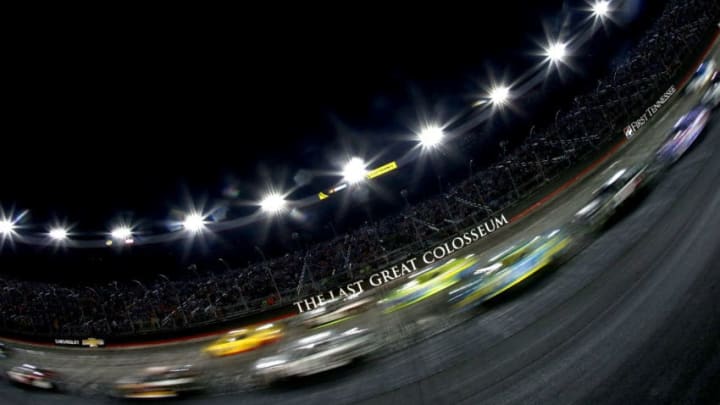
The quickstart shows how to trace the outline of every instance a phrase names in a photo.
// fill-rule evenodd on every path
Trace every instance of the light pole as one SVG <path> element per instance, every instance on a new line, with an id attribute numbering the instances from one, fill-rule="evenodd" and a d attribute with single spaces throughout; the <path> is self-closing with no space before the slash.
<path id="1" fill-rule="evenodd" d="M 113 286 L 117 294 L 117 296 L 121 298 L 125 311 L 126 317 L 133 333 L 135 332 L 135 326 L 132 317 L 130 313 L 129 307 L 126 300 L 124 299 L 124 295 L 122 294 L 118 288 L 118 284 L 116 280 L 113 280 L 111 283 Z M 53 287 L 53 295 L 55 295 L 55 290 Z"/>
<path id="2" fill-rule="evenodd" d="M 141 287 L 142 287 L 146 294 L 148 291 L 149 290 L 145 287 L 143 283 L 142 283 L 138 280 L 137 279 L 133 279 L 132 281 L 139 285 Z"/>
<path id="3" fill-rule="evenodd" d="M 502 158 L 505 159 L 507 155 L 507 145 L 508 141 L 504 140 L 502 141 L 500 141 L 499 146 L 501 147 L 502 151 Z"/>
<path id="4" fill-rule="evenodd" d="M 546 176 L 540 160 L 536 152 L 533 149 L 533 153 L 536 159 L 538 166 L 538 167 L 545 182 L 549 181 L 548 180 L 547 176 Z"/>
<path id="5" fill-rule="evenodd" d="M 242 290 L 242 287 L 239 283 L 238 288 L 240 295 L 241 300 L 244 306 L 246 311 L 248 310 L 248 306 Z M 224 265 L 229 274 L 232 270 L 229 264 L 221 257 L 217 259 Z"/>
<path id="6" fill-rule="evenodd" d="M 410 204 L 408 200 L 407 195 L 408 193 L 406 189 L 402 189 L 400 192 L 401 196 L 404 198 L 408 212 L 408 217 L 412 216 L 411 212 L 410 211 Z M 417 241 L 422 245 L 422 239 L 419 232 L 416 222 L 411 220 L 410 222 L 411 222 L 415 232 Z"/>
<path id="7" fill-rule="evenodd" d="M 504 166 L 504 167 L 507 171 L 514 189 L 518 198 L 520 198 L 520 194 L 519 192 L 513 176 L 512 175 L 510 168 L 508 166 Z"/>
<path id="8" fill-rule="evenodd" d="M 187 316 L 181 302 L 177 289 L 173 285 L 172 287 L 175 293 L 176 300 L 177 302 L 178 308 L 183 317 L 183 320 L 187 326 L 188 322 Z M 163 274 L 159 274 L 159 278 L 160 277 L 165 280 L 168 286 L 171 284 L 169 278 Z M 173 322 L 174 324 L 174 319 Z"/>
<path id="9" fill-rule="evenodd" d="M 447 215 L 448 216 L 447 221 L 451 222 L 456 232 L 460 230 L 459 229 L 456 221 L 453 217 L 452 212 L 450 208 L 448 202 L 449 197 L 450 199 L 450 194 L 447 194 L 443 196 L 442 195 L 441 199 Z"/>
<path id="10" fill-rule="evenodd" d="M 333 223 L 332 220 L 328 222 L 329 227 L 331 230 L 333 234 L 333 238 L 336 239 L 338 235 L 337 236 L 336 228 L 335 228 Z"/>
<path id="11" fill-rule="evenodd" d="M 102 311 L 105 321 L 106 326 L 109 334 L 112 331 L 111 329 L 110 324 L 107 314 L 107 313 L 103 304 L 102 299 L 95 289 L 91 288 L 93 287 L 86 286 L 87 289 L 93 293 L 97 297 L 98 303 L 97 303 L 100 307 Z"/>
<path id="12" fill-rule="evenodd" d="M 485 201 L 481 191 L 478 185 L 474 182 L 473 181 L 472 185 L 478 195 L 478 197 L 483 208 L 488 214 L 492 214 L 492 211 L 488 206 Z"/>
<path id="13" fill-rule="evenodd" d="M 400 192 L 400 193 L 404 200 L 407 207 L 409 208 L 410 206 L 410 204 L 408 200 L 407 195 L 408 193 L 406 189 L 402 189 Z"/>
<path id="14" fill-rule="evenodd" d="M 277 295 L 278 300 L 280 300 L 281 296 L 280 292 L 273 275 L 267 264 L 267 260 L 263 252 L 260 248 L 259 246 L 255 245 L 254 248 L 258 251 L 262 258 L 263 262 L 263 267 L 271 280 L 272 283 L 274 288 Z"/>

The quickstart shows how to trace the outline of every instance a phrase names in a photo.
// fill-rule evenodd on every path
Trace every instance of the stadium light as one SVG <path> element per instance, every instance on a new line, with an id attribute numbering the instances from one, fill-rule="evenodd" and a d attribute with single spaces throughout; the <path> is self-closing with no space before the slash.
<path id="1" fill-rule="evenodd" d="M 68 238 L 68 232 L 66 229 L 57 227 L 59 228 L 54 228 L 50 230 L 48 234 L 50 238 L 56 241 L 62 241 Z"/>
<path id="2" fill-rule="evenodd" d="M 421 131 L 418 135 L 419 140 L 423 148 L 432 148 L 440 144 L 444 136 L 442 128 L 435 126 L 428 126 Z"/>
<path id="3" fill-rule="evenodd" d="M 6 236 L 10 235 L 14 232 L 15 228 L 15 224 L 10 220 L 6 219 L 1 219 L 0 222 L 0 235 Z"/>
<path id="4" fill-rule="evenodd" d="M 275 193 L 271 193 L 264 198 L 263 199 L 260 204 L 262 210 L 266 212 L 271 214 L 275 214 L 280 212 L 284 210 L 286 206 L 286 202 L 283 196 Z"/>
<path id="5" fill-rule="evenodd" d="M 361 158 L 353 157 L 344 167 L 342 174 L 344 179 L 350 183 L 354 184 L 364 180 L 367 172 L 366 168 L 366 164 Z"/>
<path id="6" fill-rule="evenodd" d="M 127 243 L 131 243 L 132 239 L 132 230 L 127 226 L 120 226 L 112 230 L 111 235 L 114 239 L 123 240 Z"/>
<path id="7" fill-rule="evenodd" d="M 607 0 L 597 0 L 592 6 L 592 14 L 597 18 L 604 18 L 609 14 L 610 10 L 609 1 Z"/>
<path id="8" fill-rule="evenodd" d="M 489 96 L 491 102 L 496 105 L 501 106 L 506 104 L 509 98 L 509 88 L 504 86 L 499 86 L 492 89 Z"/>
<path id="9" fill-rule="evenodd" d="M 188 231 L 192 233 L 196 233 L 202 231 L 205 227 L 206 222 L 201 214 L 193 212 L 193 213 L 188 214 L 182 224 L 183 228 Z"/>
<path id="10" fill-rule="evenodd" d="M 552 44 L 545 50 L 545 54 L 551 63 L 561 62 L 567 54 L 566 46 L 567 45 L 561 42 L 556 43 Z"/>

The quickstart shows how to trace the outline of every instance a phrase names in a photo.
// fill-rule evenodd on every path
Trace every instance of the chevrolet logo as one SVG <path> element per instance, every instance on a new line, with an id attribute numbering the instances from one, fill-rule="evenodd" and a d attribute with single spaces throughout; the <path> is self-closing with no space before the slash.
<path id="1" fill-rule="evenodd" d="M 83 339 L 82 341 L 82 345 L 94 348 L 97 347 L 102 346 L 104 345 L 104 341 L 103 339 L 89 338 L 87 339 Z"/>

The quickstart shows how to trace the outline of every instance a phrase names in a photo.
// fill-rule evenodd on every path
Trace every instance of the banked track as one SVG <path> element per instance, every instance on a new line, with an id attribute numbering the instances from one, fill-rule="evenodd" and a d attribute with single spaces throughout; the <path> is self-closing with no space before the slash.
<path id="1" fill-rule="evenodd" d="M 636 208 L 560 269 L 543 275 L 518 292 L 491 305 L 464 322 L 430 319 L 438 325 L 452 324 L 441 333 L 413 335 L 401 346 L 388 345 L 378 356 L 356 366 L 270 389 L 248 390 L 245 381 L 248 360 L 226 359 L 206 363 L 212 368 L 210 375 L 236 390 L 232 393 L 210 390 L 209 395 L 182 403 L 241 403 L 246 404 L 355 403 L 635 403 L 660 402 L 717 403 L 720 393 L 715 386 L 720 379 L 720 144 L 720 114 L 716 114 L 699 143 L 662 178 L 660 182 Z M 125 372 L 173 358 L 179 362 L 198 360 L 198 343 L 147 350 L 77 352 L 72 350 L 20 349 L 11 364 L 27 361 L 56 367 L 76 380 L 85 378 L 89 385 L 80 387 L 85 396 L 28 392 L 0 383 L 0 403 L 113 403 L 102 394 L 103 382 Z M 641 159 L 652 151 L 644 142 L 631 143 L 609 163 L 547 207 L 511 227 L 501 240 L 536 233 L 564 220 L 587 200 L 588 192 L 599 184 L 616 166 Z M 642 136 L 648 141 L 659 138 L 692 101 L 680 99 L 671 107 L 666 117 L 653 123 Z M 389 330 L 411 322 L 407 319 L 379 320 Z"/>

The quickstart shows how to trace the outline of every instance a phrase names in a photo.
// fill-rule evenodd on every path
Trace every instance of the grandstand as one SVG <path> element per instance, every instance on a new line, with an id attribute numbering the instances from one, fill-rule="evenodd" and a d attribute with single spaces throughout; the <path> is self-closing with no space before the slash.
<path id="1" fill-rule="evenodd" d="M 485 168 L 473 171 L 439 194 L 420 201 L 409 201 L 406 194 L 402 211 L 307 246 L 236 269 L 224 262 L 223 272 L 196 270 L 185 279 L 161 274 L 149 280 L 119 280 L 111 282 L 67 285 L 27 280 L 11 276 L 0 278 L 0 330 L 4 333 L 35 338 L 96 336 L 103 337 L 135 336 L 219 324 L 271 309 L 285 307 L 297 300 L 355 280 L 376 270 L 397 263 L 445 240 L 452 235 L 502 213 L 520 209 L 539 192 L 565 178 L 590 158 L 605 152 L 623 136 L 623 129 L 688 72 L 711 35 L 716 32 L 720 6 L 716 1 L 673 0 L 668 2 L 660 18 L 610 74 L 602 78 L 595 90 L 575 96 L 570 105 L 560 109 L 550 124 L 532 128 L 524 140 Z"/>

